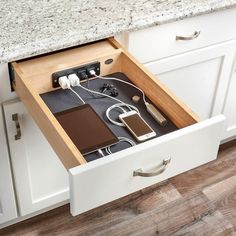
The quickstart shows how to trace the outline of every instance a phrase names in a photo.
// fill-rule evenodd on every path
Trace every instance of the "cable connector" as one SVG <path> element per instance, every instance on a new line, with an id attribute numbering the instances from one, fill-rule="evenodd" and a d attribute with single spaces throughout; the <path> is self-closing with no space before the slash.
<path id="1" fill-rule="evenodd" d="M 68 76 L 61 76 L 60 78 L 59 76 L 58 82 L 62 89 L 70 89 L 70 82 L 67 77 Z"/>
<path id="2" fill-rule="evenodd" d="M 95 70 L 92 69 L 88 71 L 90 75 L 96 77 L 97 75 L 95 71 Z"/>

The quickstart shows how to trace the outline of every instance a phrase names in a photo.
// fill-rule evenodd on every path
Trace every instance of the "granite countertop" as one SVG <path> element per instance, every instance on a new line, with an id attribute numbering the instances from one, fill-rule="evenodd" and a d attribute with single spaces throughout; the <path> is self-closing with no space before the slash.
<path id="1" fill-rule="evenodd" d="M 41 54 L 109 37 L 119 33 L 137 30 L 152 26 L 174 21 L 193 16 L 211 12 L 236 6 L 236 0 L 113 0 L 36 0 L 38 1 L 31 0 L 27 1 L 19 0 L 0 0 L 0 63 L 8 62 Z"/>

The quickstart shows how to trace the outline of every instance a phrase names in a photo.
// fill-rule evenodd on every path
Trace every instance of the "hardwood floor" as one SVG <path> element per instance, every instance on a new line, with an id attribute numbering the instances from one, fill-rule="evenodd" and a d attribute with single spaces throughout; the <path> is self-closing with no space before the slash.
<path id="1" fill-rule="evenodd" d="M 13 235 L 35 236 L 36 235 L 63 235 L 67 236 L 74 235 L 110 235 L 114 236 L 119 235 L 212 235 L 236 235 L 236 140 L 232 142 L 222 145 L 217 160 L 195 169 L 170 179 L 164 182 L 135 193 L 106 205 L 90 211 L 77 217 L 72 217 L 69 212 L 69 206 L 67 205 L 1 230 L 0 235 L 8 236 Z"/>

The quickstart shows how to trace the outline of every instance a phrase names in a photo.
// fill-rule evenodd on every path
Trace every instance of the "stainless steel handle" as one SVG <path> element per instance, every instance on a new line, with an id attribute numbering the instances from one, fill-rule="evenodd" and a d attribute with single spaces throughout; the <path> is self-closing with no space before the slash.
<path id="1" fill-rule="evenodd" d="M 139 176 L 146 177 L 150 177 L 159 175 L 165 171 L 168 165 L 171 161 L 171 158 L 167 159 L 164 159 L 160 166 L 159 166 L 157 170 L 150 172 L 143 172 L 143 170 L 142 169 L 138 169 L 133 172 L 133 176 Z"/>
<path id="2" fill-rule="evenodd" d="M 21 130 L 19 121 L 19 117 L 17 113 L 16 113 L 12 115 L 12 120 L 15 122 L 16 130 L 15 140 L 17 140 L 21 139 Z"/>
<path id="3" fill-rule="evenodd" d="M 192 40 L 196 38 L 200 35 L 200 31 L 195 31 L 193 35 L 189 36 L 176 36 L 176 40 Z"/>

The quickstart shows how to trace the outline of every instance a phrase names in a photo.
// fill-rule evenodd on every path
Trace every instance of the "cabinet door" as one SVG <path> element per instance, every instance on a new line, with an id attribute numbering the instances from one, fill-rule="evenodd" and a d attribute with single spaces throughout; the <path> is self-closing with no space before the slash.
<path id="1" fill-rule="evenodd" d="M 199 115 L 201 119 L 206 119 L 214 115 L 222 113 L 223 104 L 231 71 L 234 54 L 232 50 L 235 44 L 235 41 L 228 42 L 196 50 L 146 64 L 146 67 L 152 72 L 179 97 L 195 112 Z"/>
<path id="2" fill-rule="evenodd" d="M 7 131 L 15 181 L 16 193 L 19 207 L 20 215 L 25 215 L 45 208 L 64 201 L 69 198 L 68 181 L 68 173 L 58 159 L 56 155 L 30 116 L 21 102 L 17 101 L 3 105 L 6 119 Z M 12 114 L 18 114 L 21 133 L 21 137 L 17 140 L 15 140 L 16 128 L 16 124 L 12 119 Z"/>
<path id="3" fill-rule="evenodd" d="M 223 112 L 226 116 L 226 123 L 227 127 L 225 132 L 224 135 L 224 139 L 226 139 L 232 137 L 236 135 L 236 71 L 234 71 L 232 75 L 231 80 L 229 86 L 227 95 L 224 110 Z"/>
<path id="4" fill-rule="evenodd" d="M 7 145 L 5 137 L 3 123 L 2 114 L 2 110 L 0 110 L 0 147 L 1 145 L 0 154 L 0 224 L 11 220 L 17 217 L 17 213 L 15 199 L 11 173 L 10 167 L 9 156 L 7 150 Z"/>

